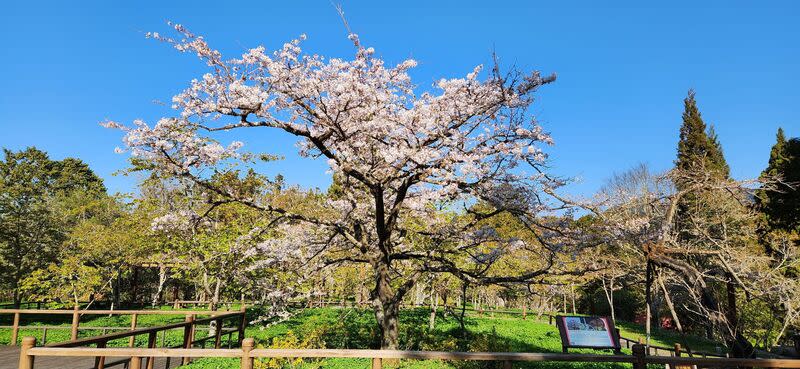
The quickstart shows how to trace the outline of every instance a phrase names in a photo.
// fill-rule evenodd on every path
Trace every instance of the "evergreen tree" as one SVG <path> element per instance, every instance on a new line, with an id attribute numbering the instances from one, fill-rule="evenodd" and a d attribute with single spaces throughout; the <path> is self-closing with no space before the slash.
<path id="1" fill-rule="evenodd" d="M 680 137 L 675 165 L 679 175 L 676 176 L 675 183 L 679 190 L 685 190 L 693 183 L 702 182 L 708 177 L 714 180 L 724 180 L 729 178 L 729 167 L 726 161 L 716 133 L 713 126 L 707 127 L 697 106 L 694 90 L 689 90 L 688 95 L 684 100 L 683 122 L 680 131 Z M 688 223 L 692 214 L 697 215 L 703 212 L 702 206 L 698 200 L 699 193 L 689 193 L 683 195 L 679 203 L 676 218 L 678 229 L 692 230 L 692 225 Z M 682 232 L 682 239 L 687 242 L 691 232 Z"/>
<path id="2" fill-rule="evenodd" d="M 678 144 L 678 156 L 675 163 L 676 168 L 686 173 L 705 171 L 721 179 L 729 177 L 729 168 L 725 160 L 723 152 L 713 127 L 708 129 L 699 112 L 695 98 L 695 92 L 690 90 L 687 97 L 684 101 L 683 123 L 680 129 L 680 140 Z M 682 183 L 677 183 L 680 188 Z"/>
<path id="3" fill-rule="evenodd" d="M 729 210 L 723 203 L 716 200 L 726 198 L 717 194 L 709 185 L 729 179 L 729 167 L 725 159 L 717 134 L 712 127 L 707 127 L 698 109 L 694 91 L 690 90 L 684 101 L 683 123 L 681 127 L 677 159 L 675 163 L 677 172 L 675 184 L 679 190 L 690 191 L 682 195 L 678 203 L 675 226 L 678 232 L 678 241 L 686 248 L 701 252 L 690 257 L 687 261 L 700 263 L 700 265 L 714 265 L 714 261 L 699 257 L 703 251 L 715 251 L 716 243 L 708 239 L 724 240 L 726 236 L 725 216 L 719 217 Z M 752 353 L 752 346 L 741 333 L 738 315 L 737 290 L 739 286 L 730 273 L 723 268 L 714 268 L 713 273 L 725 279 L 723 283 L 713 285 L 703 293 L 702 303 L 704 308 L 724 315 L 728 326 L 733 329 L 734 334 L 722 334 L 734 357 L 746 357 Z M 709 320 L 707 330 L 710 335 L 713 330 L 720 330 L 713 321 Z M 702 189 L 691 189 L 695 184 L 702 184 Z M 726 296 L 723 304 L 721 296 Z"/>
<path id="4" fill-rule="evenodd" d="M 776 141 L 771 150 L 768 165 L 761 175 L 762 179 L 776 179 L 780 181 L 773 189 L 758 191 L 757 200 L 766 217 L 769 228 L 790 231 L 800 231 L 800 187 L 800 149 L 800 139 L 796 138 L 787 140 L 784 133 L 783 129 L 779 128 L 776 137 Z"/>

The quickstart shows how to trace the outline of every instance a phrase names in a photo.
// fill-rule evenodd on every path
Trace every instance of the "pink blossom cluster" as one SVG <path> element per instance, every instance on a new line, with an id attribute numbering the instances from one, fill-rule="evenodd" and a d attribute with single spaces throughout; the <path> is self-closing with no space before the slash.
<path id="1" fill-rule="evenodd" d="M 305 34 L 270 53 L 263 45 L 246 51 L 238 58 L 226 60 L 203 39 L 179 25 L 172 25 L 181 37 L 173 38 L 154 33 L 147 36 L 172 44 L 178 51 L 195 53 L 211 70 L 171 99 L 177 115 L 161 119 L 154 127 L 137 120 L 132 128 L 110 121 L 104 125 L 125 130 L 125 145 L 133 156 L 153 163 L 158 170 L 208 185 L 208 176 L 234 161 L 245 161 L 265 153 L 240 153 L 243 144 L 237 140 L 225 146 L 215 139 L 216 132 L 251 129 L 260 127 L 276 129 L 297 137 L 300 155 L 326 159 L 331 171 L 349 180 L 342 196 L 331 200 L 326 205 L 338 215 L 338 219 L 317 220 L 315 224 L 335 230 L 345 241 L 361 247 L 387 235 L 403 216 L 427 220 L 427 227 L 439 227 L 448 221 L 435 213 L 436 206 L 482 202 L 520 212 L 535 213 L 550 208 L 543 198 L 562 183 L 545 174 L 546 155 L 540 147 L 554 143 L 528 112 L 537 87 L 552 80 L 535 73 L 501 73 L 497 64 L 489 72 L 479 65 L 460 78 L 441 79 L 429 88 L 421 89 L 413 83 L 408 72 L 418 64 L 413 58 L 391 65 L 375 55 L 375 49 L 363 46 L 355 34 L 349 36 L 356 52 L 350 60 L 303 53 L 301 46 Z M 303 258 L 316 254 L 313 239 L 333 240 L 313 233 L 282 229 L 287 236 L 262 242 L 258 248 L 269 251 L 277 260 Z M 354 234 L 354 224 L 374 224 L 377 217 L 387 230 L 360 226 L 361 236 Z M 158 226 L 169 221 L 182 222 L 181 218 L 163 218 Z M 402 240 L 394 240 L 397 248 L 410 247 Z M 280 212 L 291 219 L 306 219 Z M 520 241 L 513 242 L 514 248 L 521 248 Z"/>

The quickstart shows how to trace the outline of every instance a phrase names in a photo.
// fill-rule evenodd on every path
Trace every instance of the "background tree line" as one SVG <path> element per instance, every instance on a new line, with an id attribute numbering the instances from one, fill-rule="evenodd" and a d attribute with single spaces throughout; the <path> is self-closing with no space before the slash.
<path id="1" fill-rule="evenodd" d="M 540 240 L 523 214 L 506 208 L 498 217 L 481 217 L 497 209 L 493 203 L 479 200 L 465 211 L 437 208 L 435 216 L 457 222 L 478 242 L 472 252 L 454 257 L 410 285 L 401 302 L 421 306 L 524 307 L 533 311 L 605 314 L 624 320 L 638 320 L 657 329 L 665 324 L 686 334 L 698 334 L 725 342 L 736 356 L 748 356 L 756 349 L 777 344 L 799 327 L 797 268 L 800 225 L 800 138 L 787 139 L 780 128 L 759 184 L 731 180 L 720 141 L 700 115 L 693 91 L 686 99 L 674 170 L 667 173 L 653 173 L 644 165 L 612 177 L 580 218 L 571 213 L 543 219 L 540 227 L 560 225 L 561 249 L 549 249 L 551 240 Z M 338 176 L 328 191 L 302 189 L 286 185 L 281 178 L 268 179 L 251 170 L 219 172 L 207 182 L 226 191 L 223 195 L 196 181 L 161 175 L 143 162 L 133 161 L 132 170 L 148 173 L 136 195 L 108 194 L 102 180 L 80 159 L 53 160 L 35 147 L 17 152 L 5 150 L 0 169 L 0 276 L 3 297 L 17 304 L 26 300 L 43 300 L 67 306 L 87 301 L 115 306 L 157 304 L 178 299 L 218 302 L 246 297 L 277 307 L 288 298 L 348 300 L 365 306 L 372 303 L 374 269 L 353 261 L 347 252 L 331 255 L 319 265 L 304 264 L 306 254 L 318 251 L 312 239 L 280 226 L 281 215 L 268 215 L 235 199 L 259 199 L 308 216 L 328 220 L 323 201 L 347 198 L 340 186 L 359 186 L 344 176 Z M 518 240 L 550 250 L 546 274 L 520 280 L 502 279 L 539 262 L 514 246 Z M 404 220 L 404 229 L 418 231 L 414 239 L 420 250 L 453 239 L 436 239 L 411 217 Z M 264 247 L 287 239 L 304 240 L 289 248 Z M 275 255 L 276 250 L 296 255 Z"/>

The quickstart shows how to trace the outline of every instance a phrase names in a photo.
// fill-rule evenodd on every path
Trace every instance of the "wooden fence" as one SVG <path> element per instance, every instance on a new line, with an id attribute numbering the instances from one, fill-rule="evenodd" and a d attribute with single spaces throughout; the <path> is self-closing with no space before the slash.
<path id="1" fill-rule="evenodd" d="M 476 307 L 467 307 L 463 310 L 480 316 L 487 315 L 492 316 L 496 314 L 518 316 L 525 320 L 530 314 L 538 319 L 547 319 L 550 325 L 555 325 L 555 318 L 557 314 L 543 312 L 529 311 L 526 304 L 520 309 L 500 309 L 484 305 L 480 305 Z M 672 347 L 653 345 L 647 345 L 648 355 L 657 355 L 678 356 L 682 353 L 686 353 L 691 357 L 698 356 L 703 358 L 712 357 L 725 358 L 727 354 L 706 352 L 694 350 L 677 345 Z M 346 308 L 358 306 L 354 301 L 344 300 L 323 300 L 306 300 L 291 301 L 289 305 L 297 307 L 309 306 L 320 307 L 337 307 Z M 172 302 L 174 309 L 189 306 L 195 307 L 207 305 L 210 309 L 215 306 L 213 302 L 208 301 L 176 300 Z M 441 309 L 457 315 L 463 306 L 451 305 L 437 305 L 433 311 L 437 312 Z M 633 345 L 641 342 L 629 338 L 623 337 L 617 332 L 623 347 L 630 349 Z M 216 302 L 216 306 L 227 306 L 229 309 L 231 304 L 236 304 L 242 302 L 224 301 Z M 404 308 L 429 308 L 424 305 L 400 304 Z M 255 304 L 255 302 L 247 302 L 247 304 Z"/>
<path id="2" fill-rule="evenodd" d="M 173 349 L 139 348 L 76 348 L 54 347 L 35 347 L 35 337 L 24 337 L 20 354 L 19 369 L 34 369 L 35 356 L 81 357 L 130 357 L 130 369 L 143 369 L 142 358 L 171 357 L 197 358 L 201 357 L 222 358 L 240 358 L 242 369 L 252 369 L 256 358 L 362 358 L 371 359 L 373 369 L 383 368 L 383 360 L 389 359 L 483 361 L 495 361 L 502 362 L 505 369 L 510 369 L 513 362 L 566 362 L 631 363 L 634 369 L 646 369 L 647 364 L 666 364 L 674 368 L 683 366 L 714 367 L 800 368 L 800 360 L 774 359 L 751 359 L 654 356 L 647 355 L 644 345 L 636 344 L 632 347 L 633 355 L 564 354 L 548 353 L 474 352 L 397 351 L 393 350 L 334 350 L 254 349 L 254 342 L 252 338 L 244 339 L 241 349 L 191 349 L 187 348 Z M 147 361 L 144 367 L 151 362 Z"/>
<path id="3" fill-rule="evenodd" d="M 129 312 L 132 316 L 132 327 L 127 331 L 101 335 L 52 344 L 36 348 L 37 349 L 56 350 L 53 352 L 68 352 L 64 356 L 70 357 L 79 356 L 94 356 L 95 360 L 94 368 L 99 369 L 116 365 L 130 363 L 129 367 L 141 368 L 141 359 L 145 358 L 145 368 L 153 368 L 154 359 L 161 356 L 152 352 L 175 349 L 192 351 L 198 345 L 202 347 L 201 351 L 213 351 L 222 347 L 223 337 L 227 336 L 227 346 L 229 350 L 233 345 L 233 336 L 236 332 L 237 345 L 242 344 L 246 322 L 246 312 L 243 308 L 241 311 L 216 314 L 215 312 L 202 311 L 198 312 L 189 312 L 184 322 L 175 323 L 152 327 L 136 328 L 135 323 L 137 314 L 152 313 L 151 311 L 139 311 Z M 106 363 L 106 357 L 115 355 L 109 355 L 103 350 L 118 350 L 114 348 L 106 348 L 110 341 L 129 338 L 128 349 L 138 352 L 145 352 L 145 355 L 122 355 L 130 357 Z M 20 367 L 33 367 L 33 357 L 25 354 L 35 345 L 36 339 L 32 337 L 25 337 L 22 341 L 21 348 Z M 166 333 L 171 330 L 183 330 L 183 338 L 181 344 L 174 346 L 167 346 Z M 205 325 L 215 323 L 213 333 L 197 340 L 195 333 Z M 147 335 L 147 349 L 134 347 L 136 336 Z M 193 355 L 178 355 L 182 360 L 182 364 L 187 364 Z M 195 313 L 201 313 L 213 316 L 197 319 Z M 158 348 L 158 332 L 162 332 L 162 345 Z M 84 355 L 92 350 L 100 350 L 97 355 Z M 211 342 L 214 349 L 205 349 L 207 342 Z M 169 356 L 166 364 L 169 368 Z M 94 344 L 95 348 L 87 347 Z"/>
<path id="4" fill-rule="evenodd" d="M 87 344 L 96 344 L 100 347 L 105 345 L 108 340 L 124 337 L 130 337 L 130 346 L 132 347 L 136 335 L 149 335 L 161 332 L 165 335 L 167 330 L 185 328 L 188 321 L 195 321 L 195 325 L 215 321 L 214 317 L 232 315 L 221 311 L 197 310 L 170 311 L 164 310 L 85 310 L 81 311 L 77 309 L 71 310 L 37 310 L 15 309 L 0 309 L 0 314 L 14 314 L 13 326 L 0 326 L 0 328 L 11 328 L 12 332 L 10 344 L 15 344 L 18 340 L 18 333 L 20 329 L 42 329 L 42 345 L 47 345 L 47 330 L 58 329 L 70 329 L 72 342 L 77 340 L 77 330 L 102 330 L 101 341 L 97 341 L 93 336 L 92 340 L 82 339 Z M 131 315 L 131 327 L 79 327 L 81 315 L 97 315 L 124 314 Z M 19 326 L 20 316 L 25 314 L 71 314 L 73 317 L 71 326 Z M 157 327 L 162 329 L 147 329 L 137 330 L 137 317 L 142 314 L 186 315 L 186 322 Z M 713 358 L 726 358 L 725 354 L 694 351 L 688 351 L 678 345 L 674 347 L 665 347 L 654 345 L 646 346 L 647 354 L 655 356 L 663 355 L 677 357 L 687 353 L 690 357 Z M 524 305 L 522 310 L 485 309 L 481 307 L 477 309 L 467 308 L 466 310 L 480 315 L 487 314 L 495 314 L 516 315 L 526 319 L 529 313 Z M 180 301 L 172 301 L 177 306 L 182 307 L 188 305 L 198 306 L 211 303 L 207 301 Z M 619 336 L 623 347 L 630 348 L 642 342 Z M 348 306 L 341 301 L 327 301 L 316 301 L 317 306 Z M 555 315 L 538 312 L 531 315 L 549 320 L 550 324 L 554 323 Z M 240 344 L 243 337 L 244 317 L 242 313 L 238 340 Z M 438 306 L 453 312 L 460 310 L 461 306 Z M 230 341 L 230 334 L 236 331 L 229 328 L 217 329 L 220 333 L 224 330 Z M 216 304 L 225 305 L 229 309 L 232 304 L 242 303 L 221 301 Z M 213 318 L 196 320 L 196 315 L 209 315 Z M 127 330 L 127 332 L 105 334 L 108 330 Z M 148 338 L 148 345 L 152 340 L 157 338 Z M 166 341 L 163 334 L 162 342 Z"/>
<path id="5" fill-rule="evenodd" d="M 130 343 L 132 347 L 136 336 L 142 334 L 150 334 L 154 329 L 158 332 L 179 328 L 184 328 L 188 325 L 193 326 L 236 316 L 239 320 L 236 325 L 239 336 L 239 342 L 244 336 L 244 327 L 246 323 L 244 305 L 238 312 L 195 310 L 170 311 L 166 310 L 80 310 L 76 307 L 72 310 L 45 310 L 23 309 L 0 309 L 0 314 L 13 314 L 13 321 L 11 326 L 0 326 L 0 328 L 11 329 L 11 337 L 8 345 L 17 345 L 20 329 L 42 329 L 42 345 L 46 344 L 48 330 L 70 330 L 70 341 L 63 343 L 58 343 L 57 345 L 86 341 L 87 339 L 77 339 L 79 330 L 102 330 L 102 335 L 95 337 L 87 338 L 96 339 L 100 337 L 107 337 L 106 341 L 130 336 Z M 80 327 L 80 320 L 83 315 L 131 315 L 131 327 Z M 47 326 L 35 325 L 27 326 L 19 325 L 22 315 L 72 315 L 70 326 Z M 184 322 L 156 327 L 142 328 L 137 327 L 139 315 L 182 315 L 186 317 Z M 125 332 L 106 334 L 107 330 L 125 330 Z M 198 315 L 207 315 L 211 318 L 197 319 Z M 217 332 L 222 331 L 222 326 L 217 321 Z"/>

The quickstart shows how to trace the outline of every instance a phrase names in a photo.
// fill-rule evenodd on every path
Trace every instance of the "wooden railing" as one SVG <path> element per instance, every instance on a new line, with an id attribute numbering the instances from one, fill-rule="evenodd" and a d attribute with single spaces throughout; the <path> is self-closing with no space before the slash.
<path id="1" fill-rule="evenodd" d="M 82 349 L 90 345 L 94 345 L 98 348 L 105 348 L 109 341 L 129 337 L 129 346 L 132 347 L 136 336 L 147 335 L 147 348 L 157 348 L 158 333 L 176 329 L 183 329 L 183 335 L 182 344 L 176 346 L 168 347 L 166 341 L 166 335 L 163 335 L 161 348 L 176 348 L 191 349 L 200 343 L 204 349 L 207 341 L 213 340 L 213 346 L 216 350 L 221 348 L 222 338 L 227 335 L 229 349 L 232 345 L 232 333 L 238 333 L 239 344 L 243 338 L 245 325 L 244 311 L 218 315 L 197 320 L 193 315 L 188 316 L 185 322 L 176 323 L 153 327 L 135 329 L 130 331 L 115 333 L 94 337 L 90 337 L 67 342 L 48 345 L 47 348 L 75 348 Z M 195 333 L 198 327 L 215 321 L 214 335 L 209 335 L 200 339 L 195 339 Z M 102 369 L 107 366 L 126 363 L 131 359 L 124 359 L 105 364 L 105 355 L 98 355 L 95 359 L 95 369 Z M 233 328 L 225 328 L 224 320 L 234 318 Z M 147 363 L 146 368 L 151 368 L 154 357 L 147 357 Z M 183 357 L 183 365 L 188 363 L 188 357 Z"/>
<path id="2" fill-rule="evenodd" d="M 42 329 L 42 345 L 47 344 L 47 331 L 55 329 L 71 329 L 71 340 L 77 340 L 77 330 L 101 330 L 104 336 L 108 330 L 132 330 L 137 328 L 137 315 L 146 314 L 187 315 L 187 320 L 189 315 L 219 315 L 225 312 L 213 310 L 183 310 L 179 311 L 159 310 L 55 310 L 8 309 L 0 309 L 0 314 L 14 314 L 14 322 L 12 326 L 0 326 L 0 328 L 11 328 L 12 332 L 10 344 L 16 345 L 19 329 Z M 71 326 L 19 326 L 19 319 L 22 314 L 72 314 L 73 318 Z M 97 315 L 124 314 L 131 315 L 131 327 L 79 327 L 81 315 Z M 702 358 L 713 357 L 723 358 L 728 356 L 723 354 L 688 350 L 677 345 L 673 347 L 669 347 L 654 345 L 647 345 L 648 355 L 656 355 L 679 356 L 683 352 L 693 357 L 697 356 Z M 469 307 L 465 310 L 479 315 L 488 314 L 519 315 L 525 320 L 529 314 L 526 305 L 520 310 L 495 309 L 481 306 L 477 308 Z M 193 306 L 207 305 L 211 306 L 212 302 L 202 301 L 176 300 L 171 303 L 178 308 L 188 305 Z M 314 301 L 317 306 L 347 306 L 348 301 L 328 300 Z M 547 319 L 551 325 L 554 324 L 555 314 L 531 312 L 531 315 Z M 634 345 L 641 342 L 620 336 L 621 345 L 626 348 L 630 348 Z M 216 306 L 224 306 L 229 310 L 232 304 L 242 304 L 242 301 L 219 301 Z M 456 313 L 462 306 L 438 306 Z M 408 304 L 403 307 L 423 307 Z M 299 305 L 304 304 L 298 301 L 293 303 Z"/>
<path id="3" fill-rule="evenodd" d="M 130 334 L 137 331 L 138 315 L 180 315 L 185 316 L 185 322 L 165 326 L 146 328 L 147 329 L 170 327 L 177 324 L 181 327 L 192 322 L 195 326 L 201 322 L 209 322 L 221 317 L 226 318 L 234 315 L 240 317 L 240 322 L 236 325 L 240 327 L 240 337 L 243 337 L 243 328 L 246 321 L 245 317 L 245 310 L 244 306 L 237 312 L 210 311 L 204 310 L 183 310 L 179 311 L 159 310 L 80 310 L 76 307 L 72 310 L 46 310 L 24 309 L 0 309 L 0 314 L 13 314 L 13 321 L 11 326 L 0 326 L 0 328 L 11 329 L 11 338 L 8 345 L 16 346 L 20 329 L 42 329 L 42 344 L 46 344 L 48 330 L 70 330 L 70 339 L 67 343 L 87 340 L 85 339 L 78 340 L 78 330 L 102 330 L 101 337 L 105 336 L 126 335 L 125 337 L 131 337 L 130 341 L 132 346 L 136 335 L 144 333 Z M 83 315 L 131 315 L 131 327 L 80 327 L 80 320 Z M 70 326 L 47 326 L 35 325 L 25 326 L 20 324 L 22 315 L 72 315 Z M 107 330 L 128 330 L 125 332 L 106 334 Z M 211 317 L 206 319 L 196 320 L 198 315 Z M 173 329 L 178 327 L 167 328 Z M 97 337 L 89 337 L 93 339 Z"/>
<path id="4" fill-rule="evenodd" d="M 725 358 L 729 357 L 725 354 L 720 354 L 693 350 L 691 351 L 684 349 L 681 345 L 676 343 L 674 347 L 670 347 L 655 345 L 647 345 L 648 355 L 661 356 L 665 353 L 669 356 L 681 356 L 682 353 L 686 353 L 689 357 L 699 357 L 706 358 L 708 357 Z M 642 342 L 623 337 L 618 335 L 620 339 L 620 343 L 622 347 L 629 348 L 636 344 L 642 344 Z"/>
<path id="5" fill-rule="evenodd" d="M 388 359 L 483 361 L 495 361 L 502 362 L 504 368 L 510 369 L 513 362 L 578 362 L 631 363 L 634 369 L 646 369 L 647 364 L 667 364 L 674 368 L 678 366 L 719 367 L 800 368 L 800 360 L 774 359 L 747 359 L 653 356 L 647 355 L 644 345 L 636 344 L 632 349 L 633 355 L 562 354 L 548 353 L 474 352 L 401 351 L 391 350 L 335 350 L 323 349 L 319 350 L 269 349 L 254 349 L 254 340 L 250 338 L 244 340 L 241 349 L 200 349 L 90 348 L 35 347 L 35 337 L 24 337 L 20 354 L 19 369 L 34 369 L 34 358 L 38 356 L 82 357 L 130 357 L 130 369 L 142 369 L 142 358 L 171 357 L 197 358 L 202 357 L 225 358 L 241 358 L 241 369 L 252 369 L 256 358 L 362 358 L 371 359 L 373 369 L 383 368 L 383 360 Z"/>
<path id="6" fill-rule="evenodd" d="M 237 345 L 241 344 L 244 338 L 244 332 L 246 325 L 246 312 L 243 307 L 239 312 L 220 313 L 203 311 L 195 312 L 189 311 L 184 322 L 175 323 L 152 327 L 136 328 L 135 323 L 137 314 L 144 313 L 151 313 L 151 311 L 140 311 L 132 312 L 132 328 L 128 331 L 113 333 L 61 342 L 37 348 L 38 349 L 56 350 L 55 352 L 81 353 L 80 355 L 68 354 L 63 356 L 80 356 L 92 350 L 100 350 L 97 355 L 87 355 L 95 358 L 94 368 L 99 369 L 116 365 L 130 363 L 129 367 L 136 367 L 141 364 L 141 357 L 146 359 L 145 368 L 152 368 L 154 359 L 160 355 L 140 355 L 133 361 L 129 358 L 125 358 L 112 362 L 106 363 L 106 357 L 115 355 L 107 355 L 104 350 L 115 350 L 115 348 L 106 348 L 110 341 L 129 338 L 127 350 L 143 350 L 147 353 L 152 350 L 168 350 L 173 349 L 190 350 L 199 345 L 203 349 L 210 340 L 214 349 L 221 349 L 223 337 L 227 336 L 229 350 L 233 345 L 233 333 L 237 334 Z M 171 330 L 183 330 L 183 338 L 180 345 L 173 346 L 167 346 L 166 333 Z M 200 329 L 211 329 L 202 326 L 214 322 L 213 335 L 209 334 L 205 337 L 196 340 L 196 332 Z M 32 337 L 25 337 L 22 341 L 21 352 L 26 352 L 35 345 L 36 339 Z M 147 348 L 134 348 L 136 336 L 147 335 Z M 192 355 L 179 355 L 182 359 L 182 364 L 187 364 Z M 213 316 L 197 319 L 195 313 L 201 313 Z M 159 332 L 163 332 L 161 346 L 157 349 Z M 20 365 L 28 361 L 22 354 Z M 31 356 L 29 365 L 33 366 L 33 360 Z M 94 344 L 95 348 L 87 347 Z M 169 367 L 169 357 L 166 365 Z M 187 313 L 186 310 L 179 313 Z"/>

